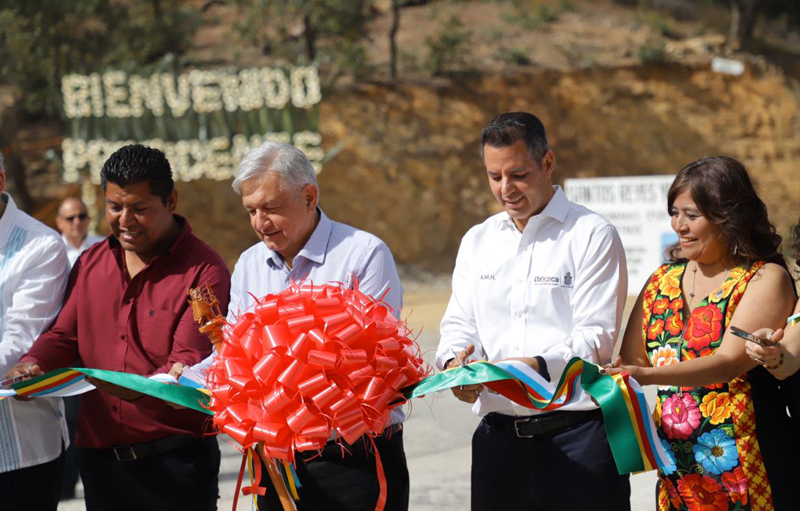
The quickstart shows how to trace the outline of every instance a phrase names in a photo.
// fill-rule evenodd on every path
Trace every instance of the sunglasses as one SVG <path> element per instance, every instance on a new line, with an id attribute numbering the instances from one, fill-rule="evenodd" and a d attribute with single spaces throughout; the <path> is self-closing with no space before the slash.
<path id="1" fill-rule="evenodd" d="M 80 214 L 71 216 L 63 217 L 65 221 L 72 223 L 75 219 L 79 219 L 81 221 L 85 220 L 89 217 L 87 213 L 82 213 Z"/>

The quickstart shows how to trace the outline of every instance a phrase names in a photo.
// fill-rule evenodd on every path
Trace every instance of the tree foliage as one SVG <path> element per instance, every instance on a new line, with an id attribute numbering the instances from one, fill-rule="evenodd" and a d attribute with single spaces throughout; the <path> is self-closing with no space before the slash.
<path id="1" fill-rule="evenodd" d="M 365 26 L 369 18 L 369 0 L 235 0 L 241 11 L 240 20 L 237 25 L 245 39 L 262 48 L 270 50 L 278 44 L 283 48 L 282 54 L 292 53 L 287 46 L 296 41 L 302 41 L 302 53 L 309 62 L 316 60 L 319 53 L 319 41 L 327 39 L 334 43 L 334 48 L 340 42 L 351 43 L 359 41 L 366 35 Z M 274 35 L 269 34 L 271 27 Z M 276 40 L 273 45 L 271 38 Z"/>
<path id="2" fill-rule="evenodd" d="M 113 68 L 142 71 L 150 67 L 154 69 L 168 65 L 185 52 L 200 22 L 200 13 L 189 6 L 187 0 L 112 1 L 106 0 L 4 0 L 0 5 L 0 82 L 15 85 L 21 92 L 20 108 L 23 112 L 34 116 L 43 115 L 54 116 L 58 110 L 61 77 L 70 72 L 88 73 Z"/>

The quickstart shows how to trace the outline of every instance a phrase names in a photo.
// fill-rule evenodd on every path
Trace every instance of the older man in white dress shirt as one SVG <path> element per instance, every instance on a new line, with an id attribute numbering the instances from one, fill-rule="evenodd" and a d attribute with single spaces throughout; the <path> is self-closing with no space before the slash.
<path id="1" fill-rule="evenodd" d="M 386 244 L 373 235 L 329 219 L 319 207 L 320 194 L 314 169 L 305 155 L 291 145 L 268 142 L 250 152 L 242 161 L 233 188 L 241 197 L 254 231 L 261 241 L 242 253 L 232 273 L 228 320 L 232 321 L 255 303 L 255 298 L 284 290 L 293 282 L 310 282 L 314 284 L 339 283 L 350 287 L 357 278 L 360 291 L 383 299 L 397 318 L 401 314 L 403 291 L 392 255 Z M 375 508 L 380 488 L 374 457 L 365 452 L 366 443 L 361 441 L 348 448 L 350 454 L 343 456 L 339 445 L 330 440 L 321 453 L 298 453 L 296 467 L 300 484 L 298 510 L 358 510 L 371 511 Z M 393 410 L 389 427 L 375 440 L 382 462 L 387 484 L 386 511 L 405 511 L 408 507 L 409 480 L 400 426 L 405 417 L 401 408 Z M 259 497 L 259 509 L 281 509 L 274 490 L 268 487 L 265 497 Z M 213 355 L 192 368 L 195 372 L 206 370 L 211 364 Z"/>
<path id="2" fill-rule="evenodd" d="M 11 197 L 5 191 L 5 173 L 2 157 L 0 153 L 0 377 L 6 374 L 28 350 L 41 333 L 51 324 L 60 309 L 67 282 L 69 266 L 65 248 L 57 233 L 18 209 Z M 63 415 L 62 399 L 40 399 L 24 402 L 13 399 L 0 400 L 0 499 L 3 509 L 57 510 L 64 460 L 63 452 L 68 444 L 67 428 Z"/>
<path id="3" fill-rule="evenodd" d="M 568 200 L 560 187 L 551 185 L 556 156 L 548 146 L 544 126 L 533 114 L 518 112 L 499 115 L 483 129 L 481 150 L 491 190 L 504 211 L 473 227 L 462 239 L 453 276 L 452 293 L 442 324 L 437 359 L 438 368 L 450 367 L 470 357 L 491 361 L 515 358 L 527 363 L 546 378 L 557 383 L 567 362 L 576 356 L 601 365 L 610 362 L 626 298 L 627 275 L 624 251 L 615 228 L 606 219 Z M 452 390 L 458 399 L 473 404 L 473 412 L 484 417 L 472 439 L 472 510 L 520 509 L 533 510 L 570 509 L 629 510 L 629 479 L 617 473 L 598 407 L 588 397 L 554 412 L 542 413 L 520 406 L 476 384 Z"/>

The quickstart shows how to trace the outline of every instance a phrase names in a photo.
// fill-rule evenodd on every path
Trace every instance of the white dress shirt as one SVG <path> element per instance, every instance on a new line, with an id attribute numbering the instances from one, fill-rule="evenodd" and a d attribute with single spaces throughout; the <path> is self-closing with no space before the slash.
<path id="1" fill-rule="evenodd" d="M 50 326 L 61 307 L 69 272 L 69 263 L 64 245 L 57 233 L 18 209 L 10 195 L 3 193 L 1 197 L 7 206 L 0 220 L 0 379 L 4 379 L 7 373 L 29 349 L 40 334 Z M 8 398 L 0 402 L 0 473 L 45 463 L 56 459 L 69 443 L 62 400 L 57 398 L 39 399 L 23 402 Z"/>
<path id="2" fill-rule="evenodd" d="M 281 256 L 260 242 L 242 253 L 232 272 L 228 320 L 232 321 L 256 302 L 252 295 L 260 299 L 267 294 L 283 291 L 293 282 L 310 281 L 316 284 L 341 283 L 350 288 L 354 276 L 358 281 L 359 289 L 366 294 L 378 297 L 388 290 L 383 300 L 393 309 L 394 316 L 398 317 L 402 308 L 403 290 L 390 249 L 376 236 L 341 223 L 332 221 L 319 209 L 320 219 L 310 238 L 294 259 L 292 269 L 287 267 Z"/>
<path id="3" fill-rule="evenodd" d="M 105 239 L 104 237 L 92 234 L 88 234 L 84 239 L 80 246 L 81 247 L 75 247 L 62 233 L 62 239 L 66 247 L 70 266 L 71 268 L 77 259 L 83 252 L 96 243 Z"/>
<path id="4" fill-rule="evenodd" d="M 286 289 L 293 282 L 311 282 L 316 285 L 331 283 L 341 283 L 348 287 L 352 286 L 354 276 L 358 281 L 358 288 L 364 293 L 378 298 L 385 294 L 383 301 L 390 306 L 395 317 L 399 318 L 403 302 L 403 290 L 391 252 L 384 242 L 373 235 L 338 222 L 332 221 L 319 209 L 320 219 L 310 238 L 294 259 L 292 269 L 288 268 L 280 255 L 270 249 L 262 242 L 257 243 L 241 254 L 232 274 L 228 319 L 231 323 L 255 303 L 254 297 L 259 299 L 268 294 L 276 294 Z M 193 371 L 207 371 L 213 361 L 214 353 L 192 368 Z M 393 414 L 391 423 L 402 421 L 404 416 L 399 406 Z"/>
<path id="5" fill-rule="evenodd" d="M 441 324 L 441 338 L 436 357 L 437 366 L 441 369 L 446 362 L 470 344 L 475 346 L 474 359 L 497 361 L 511 357 L 544 357 L 553 385 L 557 383 L 568 361 L 576 356 L 598 364 L 610 363 L 626 299 L 627 273 L 624 249 L 613 225 L 599 215 L 568 200 L 559 186 L 555 186 L 555 195 L 541 213 L 530 218 L 521 233 L 507 213 L 497 214 L 471 229 L 462 239 L 453 276 L 451 297 Z M 540 412 L 520 406 L 503 397 L 484 390 L 473 407 L 475 413 L 482 416 L 491 412 L 513 415 L 532 415 Z M 586 396 L 563 410 L 590 410 L 597 406 Z"/>

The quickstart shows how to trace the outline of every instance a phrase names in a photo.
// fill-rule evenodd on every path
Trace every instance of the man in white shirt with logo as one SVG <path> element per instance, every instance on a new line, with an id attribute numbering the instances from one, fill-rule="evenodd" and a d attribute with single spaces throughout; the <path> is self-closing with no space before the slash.
<path id="1" fill-rule="evenodd" d="M 232 322 L 266 294 L 279 292 L 300 281 L 316 284 L 338 283 L 350 287 L 356 278 L 360 291 L 377 298 L 382 297 L 397 318 L 402 308 L 403 291 L 390 249 L 376 236 L 347 225 L 330 220 L 318 206 L 320 194 L 314 169 L 303 152 L 288 144 L 267 142 L 249 152 L 242 161 L 232 187 L 242 198 L 242 202 L 249 215 L 252 228 L 261 241 L 242 253 L 232 274 L 228 321 Z M 360 440 L 347 449 L 351 452 L 343 456 L 341 446 L 330 440 L 321 453 L 298 453 L 296 466 L 299 482 L 298 510 L 374 510 L 380 490 L 374 456 L 365 451 L 366 443 Z M 387 483 L 386 511 L 404 511 L 408 509 L 409 479 L 403 445 L 401 424 L 404 419 L 402 408 L 393 410 L 389 427 L 374 440 L 380 454 Z M 275 490 L 268 487 L 265 496 L 258 498 L 259 509 L 281 509 Z M 213 359 L 214 354 L 192 368 L 195 373 L 207 370 Z M 270 485 L 268 478 L 263 477 L 262 484 Z M 177 377 L 179 369 L 173 368 L 171 373 Z"/>
<path id="2" fill-rule="evenodd" d="M 71 267 L 73 266 L 78 257 L 87 249 L 96 243 L 103 240 L 103 237 L 89 233 L 89 228 L 90 220 L 86 206 L 80 199 L 73 197 L 66 197 L 59 206 L 56 222 L 58 228 L 61 232 L 63 241 L 67 248 L 67 253 Z"/>
<path id="3" fill-rule="evenodd" d="M 57 233 L 18 209 L 11 197 L 5 192 L 5 171 L 0 153 L 0 379 L 8 372 L 30 348 L 39 335 L 49 327 L 60 309 L 67 283 L 69 264 L 64 246 Z M 64 460 L 63 451 L 68 445 L 67 427 L 63 415 L 63 400 L 55 398 L 36 399 L 26 402 L 8 398 L 0 401 L 0 500 L 2 509 L 57 510 Z"/>
<path id="4" fill-rule="evenodd" d="M 576 356 L 597 364 L 609 364 L 620 325 L 627 289 L 627 273 L 624 251 L 615 228 L 601 216 L 569 201 L 560 187 L 551 185 L 556 155 L 549 149 L 543 124 L 532 113 L 517 112 L 498 115 L 482 132 L 481 150 L 492 193 L 504 210 L 471 229 L 462 239 L 453 276 L 452 295 L 441 325 L 441 338 L 435 363 L 441 369 L 472 359 L 495 361 L 513 358 L 523 361 L 555 384 L 569 360 Z M 472 440 L 472 510 L 522 509 L 531 510 L 629 510 L 630 489 L 628 476 L 619 476 L 606 438 L 601 411 L 588 396 L 557 411 L 544 413 L 517 405 L 477 384 L 452 389 L 457 399 L 473 404 L 473 411 L 483 417 Z"/>

